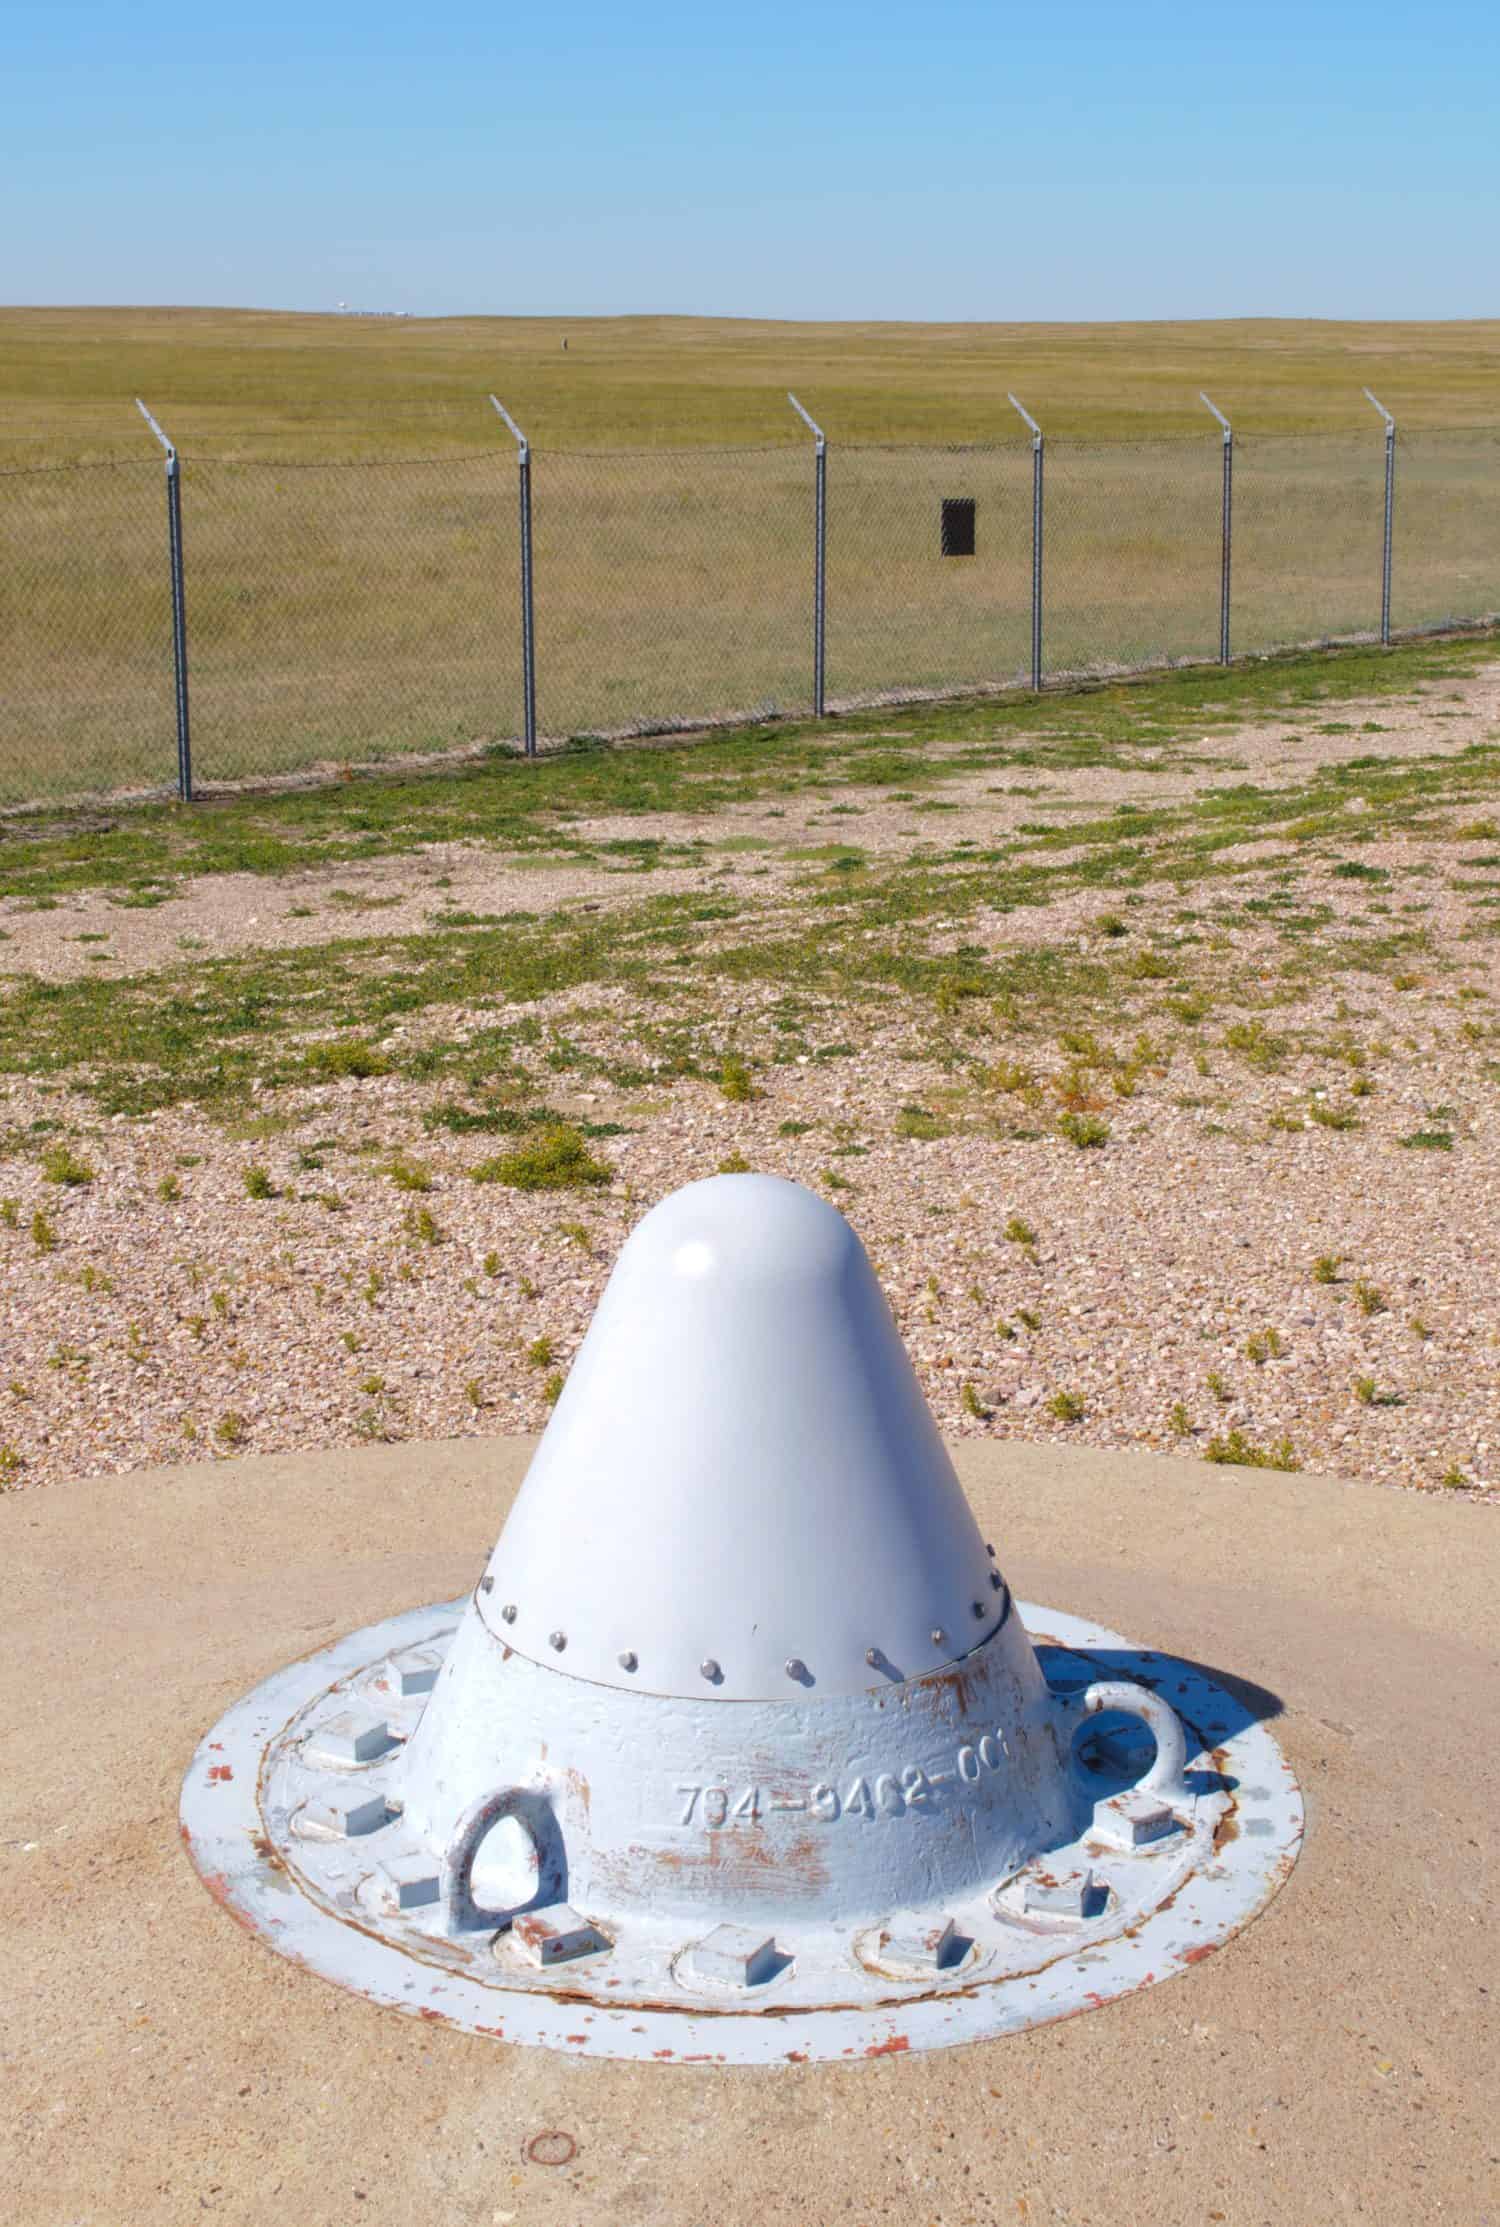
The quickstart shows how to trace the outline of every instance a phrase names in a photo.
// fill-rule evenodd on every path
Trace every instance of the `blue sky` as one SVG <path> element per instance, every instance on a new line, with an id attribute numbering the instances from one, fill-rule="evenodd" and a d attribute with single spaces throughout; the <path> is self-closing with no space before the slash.
<path id="1" fill-rule="evenodd" d="M 201 303 L 327 309 L 339 301 L 430 314 L 675 312 L 797 318 L 1091 319 L 1248 315 L 1493 316 L 1500 191 L 1500 8 L 1458 0 L 1444 9 L 1273 3 L 1248 10 L 1131 5 L 826 4 L 567 6 L 517 11 L 502 5 L 133 6 L 9 0 L 0 15 L 0 187 L 8 217 L 0 296 L 12 303 Z"/>

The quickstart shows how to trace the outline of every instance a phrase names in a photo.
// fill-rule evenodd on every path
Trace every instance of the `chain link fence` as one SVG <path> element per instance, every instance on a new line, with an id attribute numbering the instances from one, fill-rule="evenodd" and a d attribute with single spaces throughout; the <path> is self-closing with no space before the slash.
<path id="1" fill-rule="evenodd" d="M 162 459 L 0 472 L 0 806 L 314 776 L 591 734 L 640 732 L 815 709 L 819 585 L 829 708 L 1030 684 L 1037 642 L 1044 679 L 1129 672 L 1220 655 L 1228 523 L 1229 636 L 1233 654 L 1381 637 L 1384 597 L 1395 632 L 1417 632 L 1500 617 L 1500 428 L 1401 434 L 1392 449 L 1393 531 L 1386 557 L 1386 445 L 1382 435 L 1234 438 L 1229 515 L 1221 439 L 1045 443 L 1045 476 L 1029 438 L 977 448 L 827 444 L 824 544 L 819 562 L 814 445 L 603 452 L 529 451 L 532 539 L 528 597 L 515 447 L 508 442 L 404 460 L 236 462 L 167 454 L 181 500 L 182 677 L 175 687 L 173 589 Z M 537 713 L 528 721 L 523 646 L 530 630 Z"/>
<path id="2" fill-rule="evenodd" d="M 1031 451 L 1026 444 L 1014 443 L 984 448 L 829 447 L 827 508 L 827 665 L 829 702 L 837 704 L 1018 683 L 1029 665 Z M 972 554 L 943 556 L 943 506 L 972 503 Z"/>
<path id="3" fill-rule="evenodd" d="M 162 470 L 157 461 L 23 470 L 0 473 L 0 804 L 117 790 L 158 789 L 176 782 L 171 605 Z"/>
<path id="4" fill-rule="evenodd" d="M 1236 438 L 1234 456 L 1232 641 L 1236 652 L 1259 652 L 1309 642 L 1379 638 L 1381 619 L 1384 445 L 1378 434 L 1373 440 L 1337 436 Z"/>
<path id="5" fill-rule="evenodd" d="M 609 733 L 681 726 L 809 708 L 811 683 L 812 472 L 810 455 L 782 445 L 770 448 L 566 453 L 533 451 L 537 719 L 544 734 Z"/>
<path id="6" fill-rule="evenodd" d="M 194 774 L 208 784 L 438 754 L 503 740 L 519 732 L 521 713 L 518 535 L 511 459 L 490 449 L 473 455 L 353 465 L 184 462 L 182 493 Z"/>
<path id="7" fill-rule="evenodd" d="M 1219 641 L 1221 498 L 1220 448 L 1212 440 L 1201 444 L 1047 444 L 1043 651 L 1045 670 L 1068 674 L 1123 672 L 1180 662 L 1205 662 L 1217 656 Z"/>

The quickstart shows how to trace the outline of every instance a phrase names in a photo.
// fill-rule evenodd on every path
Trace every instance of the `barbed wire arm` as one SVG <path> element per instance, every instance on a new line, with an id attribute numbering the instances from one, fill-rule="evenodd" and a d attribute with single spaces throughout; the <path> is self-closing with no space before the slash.
<path id="1" fill-rule="evenodd" d="M 827 442 L 824 432 L 792 392 L 788 389 L 787 400 L 815 436 L 814 569 L 813 594 L 813 705 L 815 716 L 822 718 L 826 711 L 826 536 L 827 502 L 826 492 Z"/>
<path id="2" fill-rule="evenodd" d="M 1042 616 L 1044 505 L 1044 438 L 1042 429 L 1012 392 L 1006 397 L 1031 431 L 1033 460 L 1032 579 L 1031 637 L 1033 691 L 1040 692 L 1042 685 Z"/>
<path id="3" fill-rule="evenodd" d="M 502 403 L 492 392 L 487 399 L 517 442 L 519 477 L 520 575 L 523 707 L 523 748 L 528 758 L 537 755 L 535 607 L 530 442 Z"/>

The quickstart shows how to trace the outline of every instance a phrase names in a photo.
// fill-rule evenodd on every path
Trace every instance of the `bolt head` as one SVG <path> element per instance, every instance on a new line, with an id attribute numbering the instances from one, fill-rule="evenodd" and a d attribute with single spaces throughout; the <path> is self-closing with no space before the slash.
<path id="1" fill-rule="evenodd" d="M 510 1624 L 515 1622 L 517 1614 L 517 1607 L 515 1603 L 507 1603 L 502 1608 L 501 1613 L 503 1620 Z"/>
<path id="2" fill-rule="evenodd" d="M 680 1960 L 681 1975 L 690 1986 L 711 1985 L 745 1990 L 767 1984 L 784 1968 L 787 1960 L 779 1952 L 773 1936 L 760 1936 L 758 1930 L 725 1922 L 687 1949 Z"/>
<path id="3" fill-rule="evenodd" d="M 386 1671 L 386 1679 L 394 1685 L 396 1696 L 405 1701 L 426 1696 L 433 1690 L 442 1666 L 441 1658 L 425 1649 L 415 1648 L 405 1650 L 389 1658 Z"/>
<path id="4" fill-rule="evenodd" d="M 1093 1831 L 1110 1846 L 1124 1850 L 1133 1850 L 1181 1835 L 1182 1822 L 1167 1804 L 1138 1788 L 1132 1788 L 1095 1806 Z"/>
<path id="5" fill-rule="evenodd" d="M 308 1738 L 304 1751 L 310 1767 L 349 1767 L 376 1761 L 398 1743 L 386 1720 L 355 1711 L 343 1711 L 317 1728 Z"/>
<path id="6" fill-rule="evenodd" d="M 1022 1908 L 1027 1915 L 1043 1919 L 1079 1923 L 1101 1914 L 1107 1902 L 1107 1889 L 1097 1881 L 1090 1867 L 1084 1866 L 1057 1874 L 1034 1867 L 1025 1880 L 1022 1892 Z"/>
<path id="7" fill-rule="evenodd" d="M 393 1914 L 421 1908 L 437 1903 L 440 1897 L 440 1876 L 430 1858 L 418 1852 L 388 1857 L 379 1867 L 361 1894 L 361 1900 L 367 1893 L 379 1909 Z"/>
<path id="8" fill-rule="evenodd" d="M 984 1603 L 976 1600 L 972 1605 L 972 1611 L 976 1620 L 983 1620 L 986 1612 Z"/>
<path id="9" fill-rule="evenodd" d="M 934 1628 L 930 1634 L 931 1642 L 934 1646 L 940 1646 L 946 1643 L 947 1636 L 943 1628 Z"/>
<path id="10" fill-rule="evenodd" d="M 621 1668 L 628 1672 L 634 1672 L 638 1666 L 638 1656 L 634 1650 L 625 1650 L 620 1653 L 617 1659 Z"/>
<path id="11" fill-rule="evenodd" d="M 480 1591 L 487 1594 L 493 1592 L 495 1582 L 492 1575 L 487 1574 L 480 1581 Z"/>
<path id="12" fill-rule="evenodd" d="M 807 1675 L 807 1666 L 801 1658 L 789 1657 L 785 1664 L 785 1671 L 788 1678 L 799 1681 L 805 1679 Z"/>
<path id="13" fill-rule="evenodd" d="M 568 1905 L 562 1904 L 542 1910 L 531 1910 L 516 1919 L 511 1929 L 512 1940 L 524 1960 L 539 1968 L 599 1953 L 612 1945 L 598 1928 Z"/>
<path id="14" fill-rule="evenodd" d="M 926 1976 L 959 1961 L 966 1946 L 953 1918 L 945 1913 L 935 1915 L 900 1910 L 879 1928 L 872 1944 L 876 1964 L 898 1977 Z"/>
<path id="15" fill-rule="evenodd" d="M 554 1630 L 549 1636 L 549 1644 L 557 1653 L 565 1650 L 567 1643 L 567 1634 L 560 1630 Z"/>
<path id="16" fill-rule="evenodd" d="M 700 1666 L 701 1675 L 709 1682 L 718 1682 L 722 1676 L 721 1666 L 715 1658 L 704 1658 Z"/>
<path id="17" fill-rule="evenodd" d="M 383 1794 L 367 1797 L 349 1794 L 336 1794 L 330 1799 L 309 1801 L 295 1816 L 292 1829 L 301 1837 L 334 1838 L 361 1838 L 378 1831 L 390 1823 L 392 1815 Z"/>

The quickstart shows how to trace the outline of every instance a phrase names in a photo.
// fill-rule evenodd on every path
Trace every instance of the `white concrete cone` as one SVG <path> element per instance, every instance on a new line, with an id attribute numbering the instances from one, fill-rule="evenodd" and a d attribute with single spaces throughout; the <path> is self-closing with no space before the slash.
<path id="1" fill-rule="evenodd" d="M 839 1924 L 921 1907 L 998 1882 L 1033 1854 L 1074 1838 L 1091 1809 L 1029 1641 L 972 1517 L 861 1245 L 835 1209 L 793 1183 L 749 1174 L 696 1182 L 653 1209 L 627 1242 L 499 1542 L 392 1781 L 406 1824 L 441 1858 L 442 1896 L 453 1931 L 502 1922 L 522 1905 L 571 1904 L 597 1915 L 681 1911 L 747 1924 L 796 1912 Z"/>

